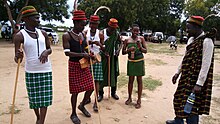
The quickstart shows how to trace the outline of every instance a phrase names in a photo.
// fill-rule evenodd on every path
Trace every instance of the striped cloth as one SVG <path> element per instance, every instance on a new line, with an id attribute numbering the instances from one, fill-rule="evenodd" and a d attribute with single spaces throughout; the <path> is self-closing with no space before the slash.
<path id="1" fill-rule="evenodd" d="M 41 108 L 42 107 L 46 107 L 52 104 L 52 72 L 40 73 L 27 73 L 26 71 L 25 75 L 26 79 L 26 87 L 28 92 L 29 100 L 29 105 L 31 109 Z"/>
<path id="2" fill-rule="evenodd" d="M 71 94 L 75 93 L 79 93 L 85 91 L 93 90 L 94 89 L 93 84 L 92 76 L 88 67 L 82 69 L 79 62 L 75 62 L 69 61 L 69 90 Z"/>
<path id="3" fill-rule="evenodd" d="M 93 68 L 94 80 L 97 81 L 103 81 L 103 74 L 102 67 L 102 63 L 100 62 L 101 63 L 97 63 L 93 64 Z M 91 69 L 91 65 L 90 67 L 90 71 L 93 71 Z"/>
<path id="4" fill-rule="evenodd" d="M 192 91 L 192 90 L 196 84 L 201 67 L 202 61 L 203 41 L 203 39 L 199 39 L 197 40 L 196 40 L 188 46 L 187 47 L 186 55 L 184 57 L 182 63 L 182 72 L 177 89 L 174 95 L 174 101 L 173 99 L 174 104 L 174 108 L 176 116 L 177 117 L 182 118 L 186 118 L 190 115 L 184 113 L 184 107 L 186 103 L 188 97 Z M 192 109 L 191 114 L 199 115 L 206 114 L 208 115 L 210 110 L 212 88 L 213 76 L 213 66 L 214 58 L 213 56 L 210 68 L 208 73 L 207 78 L 203 86 L 202 87 L 201 92 L 197 94 L 195 94 L 196 97 L 195 102 Z"/>

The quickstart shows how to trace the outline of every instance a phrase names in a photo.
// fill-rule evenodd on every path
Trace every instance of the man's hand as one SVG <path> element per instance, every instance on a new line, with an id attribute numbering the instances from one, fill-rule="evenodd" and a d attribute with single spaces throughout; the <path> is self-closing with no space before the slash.
<path id="1" fill-rule="evenodd" d="M 18 62 L 19 57 L 22 61 L 24 55 L 22 50 L 21 49 L 17 49 L 19 50 L 17 51 L 14 59 L 17 64 Z"/>
<path id="2" fill-rule="evenodd" d="M 179 76 L 180 75 L 176 73 L 172 78 L 173 85 L 174 84 L 175 84 Z"/>
<path id="3" fill-rule="evenodd" d="M 84 58 L 89 60 L 90 56 L 88 53 L 82 53 Z"/>
<path id="4" fill-rule="evenodd" d="M 196 93 L 200 93 L 202 87 L 198 85 L 195 85 L 192 92 Z"/>
<path id="5" fill-rule="evenodd" d="M 49 55 L 47 50 L 43 51 L 39 58 L 40 62 L 42 63 L 46 63 L 48 60 L 48 55 Z"/>

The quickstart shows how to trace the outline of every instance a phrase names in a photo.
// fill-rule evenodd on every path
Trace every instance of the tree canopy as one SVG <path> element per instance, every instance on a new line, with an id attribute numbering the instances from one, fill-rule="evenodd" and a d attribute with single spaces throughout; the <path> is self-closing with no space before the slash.
<path id="1" fill-rule="evenodd" d="M 16 20 L 16 23 L 19 23 L 21 20 L 20 11 L 22 8 L 23 7 L 27 5 L 33 5 L 38 11 L 41 15 L 42 20 L 52 21 L 53 20 L 64 22 L 63 20 L 63 16 L 65 18 L 69 18 L 70 14 L 69 16 L 67 9 L 68 11 L 69 5 L 67 4 L 67 0 L 1 0 L 0 5 L 0 6 L 2 9 L 0 12 L 0 20 L 6 21 L 9 20 L 12 22 L 12 20 Z M 12 25 L 14 29 L 14 24 L 12 24 Z"/>

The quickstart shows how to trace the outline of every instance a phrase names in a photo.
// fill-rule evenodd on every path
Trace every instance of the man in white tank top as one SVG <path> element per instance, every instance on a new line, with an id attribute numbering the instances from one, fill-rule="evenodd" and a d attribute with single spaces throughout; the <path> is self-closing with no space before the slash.
<path id="1" fill-rule="evenodd" d="M 100 42 L 98 26 L 99 24 L 99 16 L 95 15 L 94 15 L 90 16 L 90 18 L 89 29 L 85 31 L 85 36 L 90 45 L 89 46 L 90 52 L 95 55 L 99 55 L 100 51 L 100 49 L 103 49 L 103 47 L 101 43 Z M 95 83 L 96 89 L 96 96 L 95 100 L 96 99 L 93 106 L 93 110 L 96 112 L 98 111 L 97 102 L 96 104 L 97 100 L 96 98 L 98 97 L 99 82 L 102 82 L 103 80 L 102 63 L 100 62 L 96 62 L 98 63 L 93 64 L 93 74 L 95 75 L 93 75 Z M 87 104 L 91 102 L 91 99 L 87 99 L 89 100 L 85 103 Z M 91 68 L 90 71 L 92 71 Z"/>
<path id="2" fill-rule="evenodd" d="M 14 59 L 16 63 L 17 63 L 20 58 L 21 62 L 23 58 L 23 52 L 24 50 L 26 56 L 25 59 L 25 72 L 26 84 L 28 95 L 30 108 L 35 110 L 34 111 L 37 119 L 36 124 L 44 124 L 44 122 L 46 115 L 47 111 L 47 107 L 51 105 L 52 103 L 52 71 L 51 64 L 48 57 L 52 52 L 51 48 L 50 47 L 50 43 L 47 35 L 45 31 L 41 31 L 41 30 L 36 28 L 39 26 L 40 22 L 39 18 L 40 18 L 39 14 L 33 6 L 24 6 L 21 11 L 22 15 L 22 19 L 23 19 L 25 23 L 25 27 L 21 30 L 14 36 L 13 41 L 15 44 L 15 55 Z M 23 44 L 23 47 L 21 47 L 21 44 Z"/>

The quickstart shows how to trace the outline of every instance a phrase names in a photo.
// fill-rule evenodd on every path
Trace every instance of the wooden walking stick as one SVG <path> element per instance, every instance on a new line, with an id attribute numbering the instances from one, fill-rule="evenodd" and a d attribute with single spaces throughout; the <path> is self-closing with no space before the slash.
<path id="1" fill-rule="evenodd" d="M 101 124 L 100 110 L 100 108 L 98 104 L 98 99 L 97 101 L 98 97 L 97 99 L 96 87 L 94 79 L 93 63 L 91 57 L 90 59 L 90 63 L 92 75 L 92 77 L 94 89 L 95 101 L 98 108 L 99 122 L 99 124 Z M 87 42 L 88 48 L 88 53 L 91 54 L 88 40 Z"/>
<path id="2" fill-rule="evenodd" d="M 110 56 L 108 56 L 108 98 L 110 98 L 110 71 L 111 73 L 110 68 Z"/>
<path id="3" fill-rule="evenodd" d="M 13 124 L 14 108 L 15 106 L 15 99 L 17 87 L 18 77 L 19 71 L 21 60 L 21 58 L 19 58 L 18 61 L 16 75 L 14 89 L 13 97 L 12 101 L 11 114 L 11 120 L 10 124 Z M 20 46 L 20 49 L 22 49 L 22 43 Z"/>

